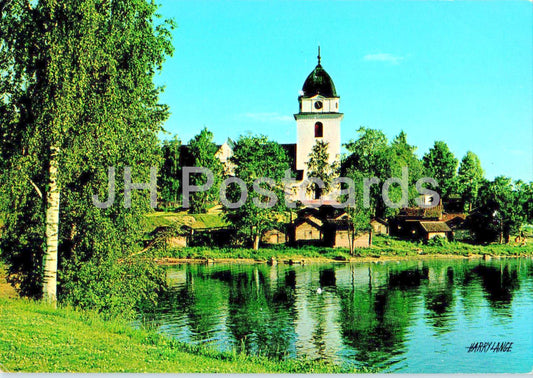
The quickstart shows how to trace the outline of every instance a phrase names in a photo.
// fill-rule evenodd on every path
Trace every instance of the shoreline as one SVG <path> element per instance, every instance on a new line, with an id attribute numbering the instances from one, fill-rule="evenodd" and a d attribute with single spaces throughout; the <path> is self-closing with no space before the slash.
<path id="1" fill-rule="evenodd" d="M 182 258 L 166 257 L 153 259 L 158 265 L 167 266 L 186 264 L 246 264 L 293 265 L 301 265 L 327 263 L 337 263 L 342 264 L 351 263 L 382 262 L 409 261 L 436 259 L 462 259 L 467 260 L 482 259 L 488 261 L 492 259 L 521 258 L 533 258 L 531 255 L 500 255 L 478 254 L 465 255 L 453 254 L 420 254 L 418 255 L 408 255 L 404 256 L 396 255 L 383 255 L 378 257 L 368 256 L 360 256 L 352 257 L 346 260 L 341 260 L 324 257 L 310 257 L 296 256 L 292 258 L 282 258 L 276 259 L 274 264 L 269 261 L 264 259 L 244 258 Z"/>

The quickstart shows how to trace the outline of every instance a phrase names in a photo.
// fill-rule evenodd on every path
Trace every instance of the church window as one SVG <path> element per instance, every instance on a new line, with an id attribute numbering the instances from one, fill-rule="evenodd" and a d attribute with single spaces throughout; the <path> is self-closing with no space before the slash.
<path id="1" fill-rule="evenodd" d="M 315 125 L 315 138 L 319 138 L 323 137 L 323 124 L 320 122 L 316 122 Z"/>

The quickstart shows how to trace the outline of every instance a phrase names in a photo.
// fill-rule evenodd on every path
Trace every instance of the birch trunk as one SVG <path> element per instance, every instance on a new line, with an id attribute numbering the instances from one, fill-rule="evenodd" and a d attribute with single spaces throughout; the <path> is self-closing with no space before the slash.
<path id="1" fill-rule="evenodd" d="M 43 259 L 44 273 L 43 278 L 42 299 L 48 302 L 56 302 L 57 296 L 57 278 L 58 256 L 59 215 L 60 197 L 60 190 L 58 186 L 58 156 L 59 148 L 52 146 L 49 167 L 49 175 L 48 190 L 46 202 L 46 229 L 45 233 L 46 243 L 46 250 Z"/>

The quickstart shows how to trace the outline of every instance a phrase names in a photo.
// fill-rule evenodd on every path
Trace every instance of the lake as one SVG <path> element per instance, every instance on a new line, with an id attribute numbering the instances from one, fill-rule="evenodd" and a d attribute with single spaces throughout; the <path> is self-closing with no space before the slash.
<path id="1" fill-rule="evenodd" d="M 140 323 L 183 342 L 208 345 L 221 351 L 239 351 L 276 358 L 295 358 L 324 359 L 340 364 L 378 368 L 385 372 L 418 373 L 525 373 L 533 370 L 533 260 L 529 258 L 513 259 L 432 259 L 374 263 L 287 265 L 246 264 L 178 265 L 167 268 L 167 278 L 172 288 L 154 311 L 144 315 Z M 488 351 L 468 351 L 471 345 L 479 342 L 506 342 L 511 351 L 497 351 L 493 344 Z"/>

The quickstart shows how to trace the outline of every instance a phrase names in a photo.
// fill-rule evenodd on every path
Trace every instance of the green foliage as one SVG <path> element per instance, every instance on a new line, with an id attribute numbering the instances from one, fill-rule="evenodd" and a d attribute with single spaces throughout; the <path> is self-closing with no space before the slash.
<path id="1" fill-rule="evenodd" d="M 513 183 L 510 178 L 500 176 L 495 178 L 492 182 L 485 181 L 480 189 L 478 197 L 478 207 L 475 212 L 471 215 L 470 226 L 473 233 L 478 241 L 486 242 L 498 240 L 501 242 L 509 242 L 510 236 L 518 234 L 522 225 L 528 220 L 528 206 L 523 206 L 531 200 L 531 183 L 528 185 L 518 182 Z"/>
<path id="2" fill-rule="evenodd" d="M 423 164 L 426 170 L 428 176 L 436 180 L 439 186 L 438 190 L 443 199 L 447 199 L 455 190 L 455 183 L 458 161 L 454 156 L 445 142 L 441 141 L 436 141 L 431 149 L 423 156 Z"/>
<path id="3" fill-rule="evenodd" d="M 181 187 L 181 177 L 182 173 L 181 170 L 180 153 L 181 141 L 176 134 L 171 140 L 164 140 L 161 147 L 162 163 L 161 167 L 159 171 L 160 175 L 159 183 L 161 199 L 166 203 L 175 205 L 178 201 Z"/>
<path id="4" fill-rule="evenodd" d="M 29 2 L 14 0 L 4 5 L 1 28 L 10 32 L 0 34 L 3 71 L 0 84 L 7 91 L 0 104 L 1 205 L 6 221 L 0 248 L 9 266 L 9 280 L 20 289 L 21 294 L 36 297 L 40 294 L 43 255 L 45 248 L 45 209 L 50 179 L 48 172 L 54 148 L 59 148 L 57 159 L 60 196 L 59 219 L 59 298 L 64 301 L 102 310 L 116 308 L 127 290 L 133 299 L 149 296 L 154 286 L 146 284 L 146 269 L 153 271 L 140 260 L 123 260 L 135 251 L 141 232 L 141 221 L 149 208 L 147 191 L 133 194 L 133 208 L 125 209 L 122 204 L 123 181 L 121 177 L 125 166 L 132 166 L 133 182 L 149 182 L 149 166 L 158 166 L 158 134 L 168 114 L 167 107 L 158 103 L 160 90 L 152 80 L 167 55 L 172 53 L 170 38 L 171 22 L 157 21 L 157 4 L 141 0 L 122 2 L 105 2 L 94 0 L 77 0 Z M 107 168 L 115 166 L 117 177 L 117 197 L 114 205 L 106 209 L 95 208 L 91 199 L 93 194 L 98 194 L 100 199 L 107 199 Z M 128 277 L 131 284 L 117 290 L 114 285 L 123 285 L 125 281 L 116 277 Z M 86 290 L 87 286 L 95 290 L 94 296 L 86 292 L 82 298 L 79 290 Z M 91 274 L 105 282 L 89 284 Z M 123 303 L 128 314 L 133 302 Z"/>
<path id="5" fill-rule="evenodd" d="M 89 308 L 102 313 L 106 317 L 120 317 L 128 319 L 133 319 L 139 311 L 156 303 L 159 294 L 165 289 L 166 285 L 162 269 L 151 259 L 151 255 L 146 252 L 141 255 L 127 257 L 118 261 L 113 259 L 100 261 L 94 259 L 81 263 L 70 260 L 66 262 L 60 272 L 59 278 L 62 282 L 61 289 L 63 299 L 62 303 L 81 308 Z"/>
<path id="6" fill-rule="evenodd" d="M 479 159 L 477 155 L 470 151 L 469 150 L 463 158 L 459 167 L 457 179 L 457 187 L 458 191 L 466 205 L 466 210 L 471 211 L 476 202 L 479 188 L 484 178 L 484 173 Z"/>
<path id="7" fill-rule="evenodd" d="M 285 171 L 289 169 L 288 157 L 282 147 L 277 143 L 269 140 L 263 136 L 241 136 L 235 145 L 231 162 L 236 166 L 234 174 L 245 182 L 248 193 L 247 199 L 243 206 L 235 209 L 228 209 L 227 220 L 254 244 L 254 248 L 258 248 L 260 236 L 268 229 L 278 224 L 285 208 L 283 180 L 285 176 Z M 271 187 L 267 182 L 259 185 L 263 190 L 269 190 L 277 196 L 278 200 L 271 208 L 261 208 L 254 203 L 254 199 L 263 205 L 269 202 L 269 196 L 258 192 L 253 187 L 255 180 L 265 177 L 274 181 Z M 228 189 L 228 198 L 235 202 L 241 197 L 241 189 L 235 185 L 231 185 Z"/>
<path id="8" fill-rule="evenodd" d="M 409 192 L 409 203 L 411 206 L 416 205 L 415 200 L 420 195 L 416 188 L 416 183 L 420 178 L 424 176 L 424 169 L 422 163 L 416 155 L 415 152 L 417 147 L 407 144 L 407 136 L 405 132 L 401 131 L 399 135 L 394 138 L 390 146 L 391 154 L 391 172 L 394 177 L 401 177 L 402 172 L 401 171 L 403 167 L 408 167 L 409 177 L 408 176 Z M 391 214 L 390 210 L 388 215 Z"/>
<path id="9" fill-rule="evenodd" d="M 495 244 L 485 245 L 476 245 L 455 241 L 443 243 L 445 245 L 432 245 L 429 243 L 409 241 L 387 236 L 375 236 L 373 240 L 373 249 L 379 251 L 380 256 L 408 256 L 431 255 L 468 256 L 476 255 L 513 256 L 533 256 L 533 246 L 511 245 L 499 245 Z"/>
<path id="10" fill-rule="evenodd" d="M 518 192 L 517 204 L 522 210 L 527 222 L 533 225 L 533 182 L 525 183 L 519 180 L 515 182 L 515 186 Z"/>
<path id="11" fill-rule="evenodd" d="M 433 246 L 437 246 L 444 247 L 448 245 L 448 241 L 446 237 L 438 236 L 432 238 L 427 241 L 427 245 Z"/>
<path id="12" fill-rule="evenodd" d="M 387 138 L 382 131 L 362 127 L 357 130 L 359 134 L 358 139 L 352 140 L 345 145 L 350 154 L 342 164 L 341 174 L 345 176 L 358 174 L 363 178 L 369 179 L 376 176 L 380 181 L 390 177 L 389 160 L 389 151 Z M 381 198 L 381 190 L 379 185 L 372 185 L 370 188 L 370 212 L 372 216 L 383 216 L 386 210 L 383 202 Z"/>
<path id="13" fill-rule="evenodd" d="M 324 188 L 321 188 L 313 182 L 308 186 L 307 191 L 316 194 L 319 199 L 323 192 L 328 193 L 332 188 L 332 181 L 339 176 L 339 166 L 337 162 L 329 164 L 330 157 L 328 151 L 328 143 L 318 139 L 311 151 L 307 164 L 308 172 L 308 176 L 319 179 L 324 183 Z"/>
<path id="14" fill-rule="evenodd" d="M 416 147 L 407 144 L 407 135 L 402 131 L 390 144 L 382 131 L 362 127 L 358 130 L 359 138 L 344 145 L 351 154 L 342 163 L 341 172 L 343 176 L 357 176 L 361 183 L 363 178 L 369 179 L 375 177 L 382 183 L 389 178 L 402 176 L 402 168 L 407 167 L 409 172 L 408 181 L 409 188 L 408 201 L 412 204 L 418 196 L 415 185 L 416 181 L 422 176 L 423 172 L 421 163 L 415 154 Z M 370 185 L 370 216 L 385 217 L 396 215 L 397 209 L 386 208 L 382 196 L 381 185 Z M 401 189 L 397 184 L 390 187 L 389 199 L 397 204 L 401 198 Z"/>
<path id="15" fill-rule="evenodd" d="M 205 128 L 188 143 L 189 150 L 190 166 L 207 168 L 213 173 L 214 179 L 213 186 L 208 191 L 192 193 L 190 201 L 190 212 L 195 214 L 207 212 L 208 204 L 218 201 L 218 195 L 223 172 L 223 165 L 215 155 L 218 149 L 217 145 L 213 141 L 213 133 Z M 205 184 L 207 180 L 205 175 L 196 174 L 191 177 L 190 184 L 199 186 Z"/>
<path id="16" fill-rule="evenodd" d="M 262 261 L 267 261 L 272 257 L 289 263 L 289 259 L 298 262 L 306 258 L 319 259 L 331 259 L 343 261 L 349 259 L 350 255 L 347 249 L 312 246 L 308 246 L 300 248 L 295 247 L 277 246 L 263 247 L 256 250 L 251 248 L 242 248 L 238 247 L 232 248 L 209 247 L 193 247 L 169 249 L 166 251 L 160 250 L 155 253 L 160 257 L 186 259 L 250 259 Z"/>

